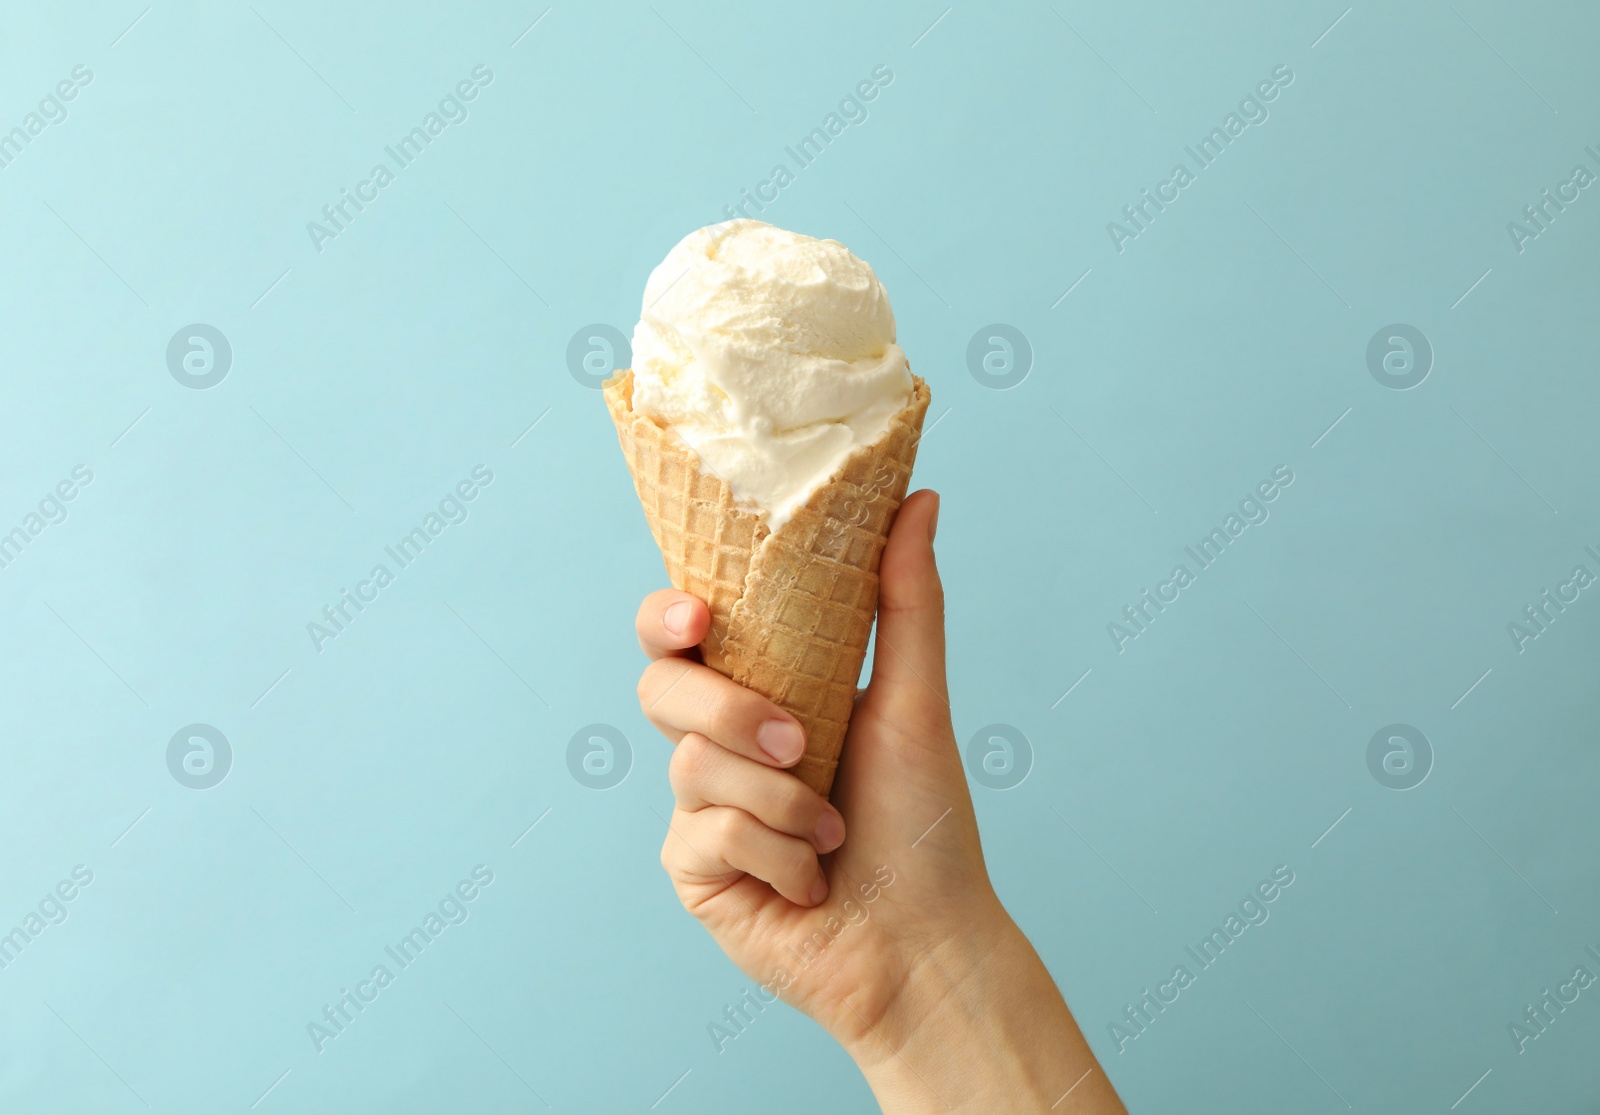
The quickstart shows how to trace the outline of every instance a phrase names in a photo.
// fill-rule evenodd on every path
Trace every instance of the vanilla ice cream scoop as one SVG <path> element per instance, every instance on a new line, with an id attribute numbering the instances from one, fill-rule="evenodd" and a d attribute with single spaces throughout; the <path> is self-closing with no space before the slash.
<path id="1" fill-rule="evenodd" d="M 855 448 L 876 441 L 911 398 L 912 382 L 887 296 L 870 266 L 837 243 L 782 230 L 759 221 L 741 219 L 696 230 L 677 244 L 649 277 L 633 342 L 633 409 L 672 429 L 698 455 L 704 468 L 726 482 L 737 500 L 760 509 L 774 532 L 835 472 Z"/>

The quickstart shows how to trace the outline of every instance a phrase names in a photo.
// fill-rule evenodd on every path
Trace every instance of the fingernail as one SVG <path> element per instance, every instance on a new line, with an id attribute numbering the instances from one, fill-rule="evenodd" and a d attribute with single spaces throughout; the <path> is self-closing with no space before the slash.
<path id="1" fill-rule="evenodd" d="M 798 724 L 790 720 L 771 719 L 764 723 L 758 731 L 757 741 L 761 749 L 778 763 L 787 765 L 798 760 L 804 752 L 804 732 Z"/>
<path id="2" fill-rule="evenodd" d="M 692 613 L 692 604 L 687 601 L 680 601 L 667 608 L 663 615 L 663 623 L 669 632 L 675 635 L 682 635 L 684 631 Z"/>
<path id="3" fill-rule="evenodd" d="M 931 543 L 936 535 L 937 525 L 940 506 L 940 498 L 936 492 L 934 496 L 935 504 L 934 509 L 929 522 L 929 539 Z"/>
<path id="4" fill-rule="evenodd" d="M 826 879 L 819 876 L 810 893 L 810 900 L 813 905 L 819 904 L 826 898 L 829 889 Z"/>
<path id="5" fill-rule="evenodd" d="M 833 851 L 843 843 L 845 835 L 845 828 L 842 818 L 835 812 L 830 809 L 820 817 L 815 830 L 815 844 L 819 852 L 825 853 Z"/>

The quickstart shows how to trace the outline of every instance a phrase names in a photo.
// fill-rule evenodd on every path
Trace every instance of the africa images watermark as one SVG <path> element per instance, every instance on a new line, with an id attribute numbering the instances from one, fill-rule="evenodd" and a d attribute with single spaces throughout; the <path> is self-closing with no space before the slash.
<path id="1" fill-rule="evenodd" d="M 464 523 L 469 516 L 468 506 L 495 480 L 494 472 L 481 463 L 438 502 L 436 511 L 427 512 L 421 523 L 383 550 L 395 564 L 394 572 L 383 561 L 374 565 L 367 578 L 357 582 L 354 592 L 342 587 L 337 601 L 324 607 L 320 620 L 309 621 L 305 628 L 315 648 L 320 654 L 327 644 L 343 633 L 366 608 L 378 599 L 382 591 L 394 583 L 399 572 L 417 560 L 432 541 L 444 533 L 448 526 Z"/>
<path id="2" fill-rule="evenodd" d="M 1145 633 L 1160 614 L 1179 599 L 1181 592 L 1195 583 L 1199 573 L 1214 564 L 1228 547 L 1252 525 L 1263 525 L 1271 517 L 1266 505 L 1272 502 L 1295 480 L 1295 474 L 1285 465 L 1280 465 L 1237 504 L 1237 513 L 1230 513 L 1222 523 L 1184 551 L 1196 566 L 1192 571 L 1184 561 L 1176 565 L 1167 580 L 1158 584 L 1154 593 L 1148 588 L 1142 589 L 1140 599 L 1124 608 L 1120 619 L 1107 624 L 1106 629 L 1119 654 L 1125 650 L 1127 644 Z"/>
<path id="3" fill-rule="evenodd" d="M 1522 216 L 1524 223 L 1514 220 L 1507 223 L 1506 230 L 1519 254 L 1524 252 L 1529 241 L 1537 239 L 1565 211 L 1567 206 L 1577 201 L 1584 190 L 1596 181 L 1596 174 L 1580 163 L 1575 165 L 1568 179 L 1557 183 L 1554 197 L 1549 189 L 1544 189 L 1540 199 L 1524 208 Z M 1600 167 L 1600 153 L 1593 144 L 1584 148 L 1585 154 Z"/>
<path id="4" fill-rule="evenodd" d="M 1520 1054 L 1526 1051 L 1529 1042 L 1540 1038 L 1567 1008 L 1578 1000 L 1582 991 L 1595 982 L 1596 977 L 1585 965 L 1574 967 L 1570 979 L 1560 984 L 1553 990 L 1547 986 L 1538 1001 L 1524 1005 L 1522 1021 L 1514 1021 L 1507 1024 L 1507 1031 Z M 1584 946 L 1586 953 L 1600 962 L 1600 951 L 1592 944 Z"/>
<path id="5" fill-rule="evenodd" d="M 1287 65 L 1280 64 L 1271 72 L 1270 79 L 1261 81 L 1239 102 L 1237 111 L 1228 113 L 1221 125 L 1215 127 L 1194 146 L 1185 146 L 1184 151 L 1195 166 L 1194 171 L 1181 162 L 1175 164 L 1167 179 L 1158 183 L 1153 194 L 1150 189 L 1143 190 L 1138 200 L 1122 208 L 1126 225 L 1114 220 L 1107 223 L 1106 229 L 1119 254 L 1123 252 L 1127 242 L 1138 238 L 1169 205 L 1178 199 L 1181 191 L 1194 183 L 1199 173 L 1211 167 L 1225 150 L 1250 127 L 1264 125 L 1270 117 L 1265 103 L 1276 100 L 1282 90 L 1294 82 L 1295 76 Z"/>
<path id="6" fill-rule="evenodd" d="M 0 132 L 0 170 L 6 170 L 32 142 L 34 138 L 40 136 L 49 126 L 63 123 L 69 115 L 66 103 L 75 100 L 81 90 L 93 81 L 94 75 L 85 64 L 79 64 L 38 102 L 37 110 L 28 112 L 20 124 L 5 132 Z"/>
<path id="7" fill-rule="evenodd" d="M 747 207 L 754 206 L 757 213 L 764 212 L 763 202 L 770 204 L 777 200 L 782 190 L 796 181 L 798 174 L 813 163 L 849 127 L 864 124 L 870 115 L 866 104 L 876 99 L 882 90 L 893 82 L 895 75 L 886 64 L 879 64 L 872 69 L 870 79 L 863 79 L 838 103 L 837 110 L 828 112 L 820 123 L 793 145 L 783 149 L 796 168 L 791 171 L 787 163 L 779 162 L 773 166 L 770 177 L 757 183 L 753 190 L 742 188 L 740 200 L 723 206 L 722 212 L 730 220 L 740 217 L 753 218 Z"/>
<path id="8" fill-rule="evenodd" d="M 841 905 L 839 913 L 829 915 L 822 927 L 803 939 L 798 946 L 788 945 L 789 951 L 795 958 L 795 973 L 803 972 L 816 963 L 847 929 L 864 924 L 870 917 L 869 905 L 881 897 L 882 891 L 893 884 L 898 876 L 886 864 L 875 867 L 873 880 L 858 884 L 856 890 L 862 898 L 860 903 L 848 896 Z M 795 976 L 785 967 L 779 967 L 770 980 L 754 991 L 746 989 L 741 996 L 724 1007 L 722 1022 L 713 1021 L 707 1024 L 707 1032 L 718 1053 L 723 1052 L 727 1045 L 745 1032 L 754 1021 L 757 1014 L 765 1012 L 766 1005 L 774 1002 L 795 982 Z"/>
<path id="9" fill-rule="evenodd" d="M 1187 964 L 1175 965 L 1169 979 L 1159 984 L 1153 993 L 1149 987 L 1142 988 L 1140 998 L 1126 1006 L 1122 1022 L 1108 1022 L 1108 1032 L 1121 1054 L 1129 1043 L 1144 1035 L 1157 1017 L 1178 1000 L 1182 992 L 1196 981 L 1198 972 L 1206 970 L 1219 961 L 1232 943 L 1242 937 L 1249 927 L 1263 925 L 1270 917 L 1270 906 L 1295 880 L 1295 873 L 1286 865 L 1280 864 L 1243 899 L 1238 904 L 1237 913 L 1229 911 L 1221 926 L 1215 928 L 1195 946 L 1185 946 L 1185 951 L 1198 967 L 1192 972 Z"/>
<path id="10" fill-rule="evenodd" d="M 588 789 L 602 791 L 614 788 L 625 780 L 633 765 L 633 751 L 624 733 L 613 725 L 597 722 L 580 727 L 570 739 L 566 753 L 566 762 L 573 779 Z"/>
<path id="11" fill-rule="evenodd" d="M 408 968 L 420 958 L 424 950 L 451 926 L 463 924 L 470 917 L 470 906 L 495 880 L 494 872 L 483 863 L 473 867 L 470 879 L 461 879 L 425 916 L 421 922 L 395 944 L 384 946 L 385 957 L 395 965 L 392 970 L 387 962 L 374 965 L 368 978 L 356 982 L 355 991 L 341 987 L 341 994 L 323 1008 L 321 1020 L 306 1023 L 306 1031 L 317 1053 L 323 1052 L 329 1042 L 343 1034 L 359 1015 L 393 983 L 399 972 Z"/>
<path id="12" fill-rule="evenodd" d="M 427 112 L 420 123 L 384 150 L 394 168 L 383 162 L 374 165 L 368 178 L 358 181 L 352 189 L 341 188 L 341 199 L 323 207 L 321 221 L 313 220 L 307 223 L 306 230 L 316 251 L 321 254 L 326 242 L 335 238 L 350 225 L 369 203 L 376 201 L 381 191 L 395 180 L 399 173 L 411 165 L 432 142 L 449 128 L 465 123 L 470 115 L 465 103 L 475 100 L 482 88 L 494 82 L 494 75 L 487 65 L 479 64 L 472 69 L 470 78 L 459 81 L 453 91 L 440 99 L 436 111 Z"/>
<path id="13" fill-rule="evenodd" d="M 95 880 L 93 871 L 84 864 L 74 865 L 69 878 L 64 878 L 38 902 L 35 910 L 31 910 L 7 933 L 0 935 L 0 969 L 5 969 L 18 960 L 23 950 L 52 926 L 63 924 L 69 917 L 68 905 Z"/>
<path id="14" fill-rule="evenodd" d="M 87 466 L 80 464 L 73 467 L 68 476 L 56 484 L 37 504 L 37 509 L 24 515 L 19 525 L 0 533 L 0 569 L 7 568 L 20 557 L 24 550 L 50 526 L 65 522 L 69 514 L 66 504 L 76 499 L 82 488 L 93 482 L 94 474 Z"/>
<path id="15" fill-rule="evenodd" d="M 1595 583 L 1597 578 L 1587 565 L 1580 563 L 1574 567 L 1567 581 L 1557 584 L 1554 593 L 1546 587 L 1535 602 L 1524 607 L 1522 619 L 1507 624 L 1508 634 L 1520 654 L 1526 651 L 1529 643 L 1543 635 L 1567 608 L 1579 600 L 1581 592 Z M 1594 546 L 1585 546 L 1584 553 L 1600 567 L 1600 554 Z"/>

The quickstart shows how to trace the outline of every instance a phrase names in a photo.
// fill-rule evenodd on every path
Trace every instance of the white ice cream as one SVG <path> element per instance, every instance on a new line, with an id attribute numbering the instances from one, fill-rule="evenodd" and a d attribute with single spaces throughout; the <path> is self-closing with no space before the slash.
<path id="1" fill-rule="evenodd" d="M 758 221 L 741 219 L 700 229 L 679 242 L 649 277 L 632 342 L 635 410 L 673 429 L 700 457 L 705 468 L 725 480 L 738 500 L 760 508 L 774 532 L 827 480 L 856 446 L 873 443 L 887 428 L 891 417 L 909 401 L 912 385 L 887 295 L 870 267 L 838 243 L 785 231 Z"/>

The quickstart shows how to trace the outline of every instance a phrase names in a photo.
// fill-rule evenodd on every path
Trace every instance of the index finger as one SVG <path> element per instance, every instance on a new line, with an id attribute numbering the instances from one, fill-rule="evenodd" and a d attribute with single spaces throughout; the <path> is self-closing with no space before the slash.
<path id="1" fill-rule="evenodd" d="M 688 593 L 673 589 L 662 589 L 645 596 L 636 617 L 636 631 L 641 648 L 652 661 L 666 657 L 696 658 L 695 649 L 706 636 L 710 625 L 710 611 L 702 601 Z"/>

